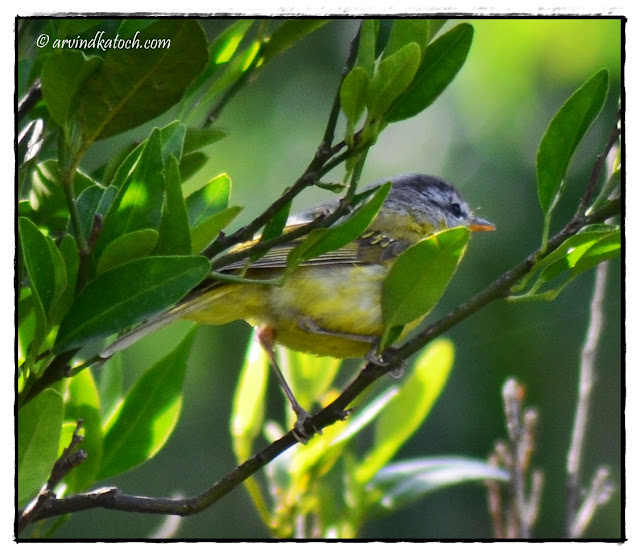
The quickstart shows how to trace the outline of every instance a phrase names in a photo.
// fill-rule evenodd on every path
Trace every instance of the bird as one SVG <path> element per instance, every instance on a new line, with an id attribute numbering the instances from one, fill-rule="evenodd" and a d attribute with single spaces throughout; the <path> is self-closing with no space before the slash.
<path id="1" fill-rule="evenodd" d="M 280 284 L 274 283 L 284 277 L 288 254 L 303 238 L 277 246 L 257 260 L 247 263 L 247 257 L 219 269 L 217 274 L 242 275 L 248 283 L 226 282 L 217 277 L 210 277 L 200 284 L 173 308 L 153 318 L 120 338 L 101 352 L 100 357 L 105 358 L 135 342 L 138 338 L 177 319 L 185 319 L 208 325 L 220 325 L 237 320 L 244 320 L 257 329 L 257 336 L 298 418 L 296 428 L 301 436 L 308 413 L 299 405 L 281 373 L 273 350 L 276 343 L 297 351 L 344 359 L 371 355 L 383 331 L 382 298 L 383 283 L 398 255 L 412 245 L 440 231 L 461 226 L 474 231 L 489 231 L 496 228 L 492 223 L 475 215 L 458 190 L 443 178 L 424 174 L 412 173 L 381 180 L 370 185 L 368 190 L 390 182 L 391 188 L 382 206 L 364 233 L 343 247 L 303 262 Z M 337 209 L 339 200 L 332 200 L 290 216 L 283 232 L 295 229 Z M 231 252 L 241 253 L 257 243 L 257 237 L 234 248 Z M 405 327 L 406 333 L 419 323 L 419 319 Z"/>

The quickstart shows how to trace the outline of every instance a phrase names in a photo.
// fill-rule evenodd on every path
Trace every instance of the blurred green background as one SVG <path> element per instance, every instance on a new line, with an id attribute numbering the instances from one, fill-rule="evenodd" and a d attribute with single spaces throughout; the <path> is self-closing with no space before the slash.
<path id="1" fill-rule="evenodd" d="M 556 231 L 570 218 L 597 155 L 604 146 L 614 120 L 621 88 L 622 23 L 615 19 L 474 19 L 475 37 L 467 63 L 453 83 L 429 110 L 414 119 L 389 126 L 370 153 L 363 174 L 363 183 L 406 172 L 434 173 L 456 184 L 477 213 L 497 224 L 495 233 L 474 235 L 464 260 L 442 301 L 428 319 L 432 322 L 475 293 L 538 247 L 543 224 L 536 193 L 535 158 L 538 143 L 552 116 L 575 89 L 602 67 L 608 68 L 613 82 L 606 108 L 575 157 L 568 176 L 567 193 L 552 220 Z M 456 363 L 449 382 L 426 423 L 396 458 L 442 455 L 488 456 L 496 439 L 505 437 L 500 391 L 506 377 L 514 376 L 526 386 L 526 403 L 539 409 L 541 420 L 534 465 L 546 474 L 536 537 L 551 538 L 564 536 L 566 456 L 576 398 L 579 355 L 588 321 L 593 272 L 576 279 L 554 302 L 518 304 L 496 301 L 447 333 L 457 346 Z M 303 172 L 320 140 L 357 20 L 344 18 L 327 25 L 266 66 L 257 80 L 235 97 L 217 124 L 231 132 L 227 139 L 211 147 L 211 162 L 186 184 L 193 190 L 223 171 L 233 179 L 232 203 L 246 206 L 235 225 L 245 224 Z M 242 322 L 222 327 L 200 327 L 187 374 L 183 412 L 176 431 L 156 459 L 112 481 L 126 492 L 153 496 L 193 495 L 210 486 L 235 466 L 228 430 L 232 394 L 251 328 Z M 601 341 L 585 457 L 584 480 L 589 480 L 598 464 L 609 464 L 617 489 L 608 505 L 597 513 L 587 535 L 617 539 L 621 534 L 622 467 L 621 346 L 621 263 L 612 262 L 606 299 L 606 327 Z M 368 538 L 490 538 L 492 533 L 483 486 L 466 485 L 440 491 L 401 511 L 369 524 L 363 533 Z M 178 538 L 263 538 L 269 536 L 241 487 L 204 513 L 184 519 L 178 531 Z M 158 517 L 94 510 L 76 515 L 57 531 L 56 537 L 147 537 L 163 520 Z M 189 325 L 177 322 L 124 352 L 127 385 L 175 344 Z M 115 141 L 97 144 L 87 158 L 84 170 L 103 165 L 128 138 L 145 136 L 150 126 L 144 126 Z M 271 384 L 270 412 L 280 420 L 284 407 L 280 392 Z M 326 191 L 308 191 L 293 208 L 301 208 L 330 196 Z M 229 24 L 229 20 L 209 19 L 202 22 L 210 38 Z M 342 169 L 330 176 L 340 181 Z M 156 122 L 170 122 L 170 113 Z"/>

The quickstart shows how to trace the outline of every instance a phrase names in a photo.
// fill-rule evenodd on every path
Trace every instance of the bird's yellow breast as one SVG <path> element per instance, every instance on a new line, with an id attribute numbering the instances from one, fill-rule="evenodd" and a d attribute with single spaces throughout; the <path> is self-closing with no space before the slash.
<path id="1" fill-rule="evenodd" d="M 209 304 L 187 315 L 189 319 L 208 324 L 221 324 L 242 318 L 253 325 L 268 326 L 274 329 L 277 342 L 295 350 L 342 358 L 363 356 L 372 348 L 370 343 L 339 337 L 333 334 L 311 333 L 301 327 L 301 322 L 308 318 L 323 331 L 368 336 L 380 336 L 382 329 L 381 298 L 382 283 L 388 271 L 387 265 L 372 264 L 368 265 L 311 266 L 298 268 L 281 287 L 246 284 L 236 284 L 221 286 L 208 294 L 211 300 Z"/>

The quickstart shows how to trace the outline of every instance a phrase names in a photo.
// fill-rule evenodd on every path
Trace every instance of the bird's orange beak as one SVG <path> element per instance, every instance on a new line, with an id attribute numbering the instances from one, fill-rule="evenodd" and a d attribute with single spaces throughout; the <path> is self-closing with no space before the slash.
<path id="1" fill-rule="evenodd" d="M 475 218 L 468 226 L 470 230 L 474 231 L 492 231 L 496 228 L 494 224 L 484 219 L 480 218 Z"/>

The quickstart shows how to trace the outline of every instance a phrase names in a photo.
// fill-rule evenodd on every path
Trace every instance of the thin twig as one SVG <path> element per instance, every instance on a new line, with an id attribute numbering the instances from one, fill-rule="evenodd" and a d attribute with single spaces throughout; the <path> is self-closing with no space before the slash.
<path id="1" fill-rule="evenodd" d="M 596 375 L 594 370 L 598 343 L 603 329 L 604 321 L 603 303 L 606 291 L 606 285 L 608 270 L 608 265 L 605 261 L 597 267 L 593 295 L 590 307 L 590 320 L 581 356 L 578 398 L 570 447 L 567 459 L 567 534 L 572 537 L 575 527 L 576 515 L 578 511 L 581 467 L 590 407 L 591 403 L 591 395 Z"/>
<path id="2" fill-rule="evenodd" d="M 591 521 L 596 510 L 600 506 L 608 502 L 614 489 L 609 480 L 609 470 L 605 467 L 599 467 L 593 478 L 589 491 L 576 515 L 569 531 L 570 538 L 578 538 L 582 537 L 587 527 Z"/>
<path id="3" fill-rule="evenodd" d="M 505 418 L 509 441 L 497 441 L 493 452 L 489 457 L 489 462 L 508 470 L 511 478 L 502 497 L 503 486 L 496 482 L 487 482 L 489 510 L 494 529 L 494 538 L 528 539 L 538 516 L 543 482 L 543 473 L 539 470 L 530 470 L 531 456 L 534 450 L 535 438 L 538 420 L 537 411 L 531 408 L 523 408 L 524 389 L 515 379 L 511 378 L 505 382 L 502 391 Z"/>

